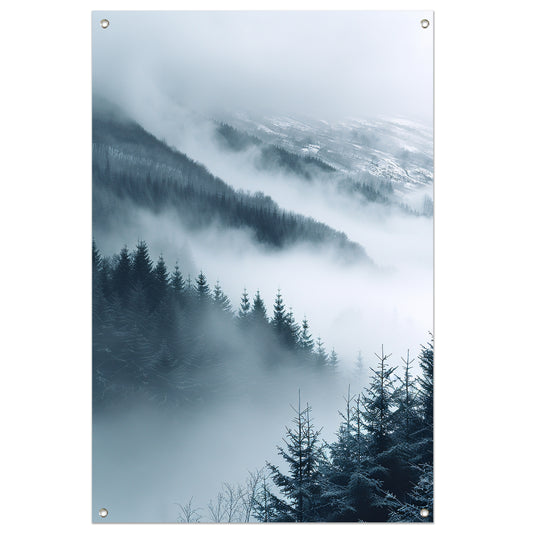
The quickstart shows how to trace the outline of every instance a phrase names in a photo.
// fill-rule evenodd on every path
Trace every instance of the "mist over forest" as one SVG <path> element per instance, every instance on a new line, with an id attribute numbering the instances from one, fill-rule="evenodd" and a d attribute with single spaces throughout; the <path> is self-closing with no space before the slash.
<path id="1" fill-rule="evenodd" d="M 429 73 L 413 58 L 428 58 L 427 44 L 410 37 L 408 14 L 398 15 L 399 29 L 391 30 L 383 18 L 362 14 L 409 50 L 402 68 L 419 76 L 416 90 L 400 72 L 389 46 L 366 31 L 363 19 L 347 22 L 333 14 L 322 14 L 337 31 L 336 38 L 310 44 L 322 20 L 315 15 L 184 13 L 165 19 L 148 13 L 141 33 L 136 15 L 124 12 L 113 17 L 111 32 L 93 34 L 93 517 L 105 506 L 109 522 L 432 521 L 433 329 L 433 142 L 429 108 L 416 113 L 413 93 L 419 90 L 418 101 L 428 103 Z M 360 73 L 368 71 L 372 56 L 393 77 L 381 80 L 331 69 L 330 54 L 338 55 L 338 66 L 351 64 L 340 45 L 353 46 L 353 24 L 359 25 L 370 57 L 356 56 Z M 266 22 L 276 25 L 279 42 L 269 43 Z M 264 73 L 248 68 L 260 61 Z M 420 516 L 420 508 L 430 509 L 430 516 Z M 298 38 L 292 33 L 298 18 Z"/>

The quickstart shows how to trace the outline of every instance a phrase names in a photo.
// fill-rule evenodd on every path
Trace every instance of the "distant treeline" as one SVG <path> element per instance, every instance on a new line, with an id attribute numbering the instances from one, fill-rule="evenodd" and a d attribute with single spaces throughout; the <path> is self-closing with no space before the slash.
<path id="1" fill-rule="evenodd" d="M 300 176 L 310 181 L 317 172 L 336 172 L 335 168 L 318 158 L 310 156 L 295 154 L 279 146 L 269 144 L 265 144 L 258 138 L 245 132 L 239 130 L 225 123 L 220 123 L 216 129 L 217 139 L 221 145 L 234 151 L 241 151 L 253 146 L 258 146 L 260 149 L 260 155 L 256 162 L 256 166 L 262 170 L 274 170 L 278 169 L 286 172 L 290 172 Z"/>
<path id="2" fill-rule="evenodd" d="M 210 501 L 204 514 L 190 502 L 181 506 L 178 521 L 246 522 L 255 521 L 263 522 L 433 522 L 433 342 L 432 338 L 419 354 L 420 376 L 414 377 L 413 362 L 408 353 L 400 370 L 389 365 L 389 356 L 382 349 L 368 385 L 362 394 L 351 394 L 349 388 L 345 400 L 345 408 L 340 412 L 341 422 L 334 442 L 328 443 L 322 441 L 311 417 L 311 406 L 302 405 L 299 398 L 292 422 L 278 451 L 284 463 L 282 467 L 267 462 L 265 467 L 250 473 L 244 484 L 235 486 L 225 483 L 215 500 Z"/>
<path id="3" fill-rule="evenodd" d="M 362 246 L 349 240 L 345 234 L 311 218 L 282 210 L 270 197 L 258 192 L 253 195 L 237 191 L 212 174 L 202 165 L 164 144 L 135 123 L 123 118 L 100 116 L 96 110 L 93 119 L 93 219 L 95 227 L 111 228 L 116 220 L 124 220 L 124 212 L 131 205 L 159 213 L 166 210 L 175 213 L 188 229 L 199 229 L 211 226 L 249 230 L 259 244 L 268 247 L 278 249 L 300 243 L 335 247 L 341 259 L 371 263 Z"/>
<path id="4" fill-rule="evenodd" d="M 132 253 L 125 247 L 112 258 L 102 256 L 93 242 L 93 366 L 95 406 L 117 404 L 130 397 L 175 405 L 205 401 L 208 396 L 232 393 L 237 395 L 242 388 L 254 383 L 265 371 L 295 368 L 306 369 L 312 372 L 334 372 L 337 365 L 337 355 L 334 350 L 328 354 L 321 339 L 313 340 L 307 320 L 297 324 L 291 309 L 287 309 L 279 290 L 275 298 L 272 314 L 270 318 L 260 292 L 250 295 L 244 290 L 238 310 L 234 309 L 219 283 L 211 286 L 202 271 L 194 280 L 184 278 L 177 263 L 170 273 L 162 256 L 154 263 L 150 257 L 146 243 L 141 241 Z"/>

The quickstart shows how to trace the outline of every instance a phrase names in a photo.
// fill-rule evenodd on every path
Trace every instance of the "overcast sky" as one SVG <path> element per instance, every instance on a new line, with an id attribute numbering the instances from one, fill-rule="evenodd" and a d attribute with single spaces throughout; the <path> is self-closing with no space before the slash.
<path id="1" fill-rule="evenodd" d="M 95 90 L 126 107 L 162 97 L 207 114 L 223 110 L 240 110 L 271 114 L 300 114 L 319 119 L 334 120 L 351 117 L 396 116 L 431 121 L 433 105 L 433 29 L 421 29 L 420 20 L 425 17 L 432 21 L 432 13 L 409 11 L 314 12 L 93 12 L 93 80 Z M 110 26 L 103 31 L 98 22 L 104 17 L 110 19 Z"/>

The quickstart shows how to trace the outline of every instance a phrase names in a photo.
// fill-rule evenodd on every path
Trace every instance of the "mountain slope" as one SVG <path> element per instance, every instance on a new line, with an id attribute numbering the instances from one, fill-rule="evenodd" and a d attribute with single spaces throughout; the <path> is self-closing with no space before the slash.
<path id="1" fill-rule="evenodd" d="M 96 102 L 93 117 L 93 218 L 95 227 L 102 225 L 110 228 L 120 212 L 132 204 L 155 213 L 170 210 L 178 215 L 181 221 L 191 230 L 214 226 L 225 228 L 240 228 L 250 230 L 259 245 L 275 248 L 282 248 L 296 244 L 310 243 L 315 245 L 334 246 L 345 260 L 371 262 L 362 246 L 349 240 L 346 235 L 310 218 L 282 210 L 271 198 L 260 193 L 252 195 L 235 190 L 213 175 L 202 165 L 180 152 L 169 147 L 115 109 L 111 111 Z"/>

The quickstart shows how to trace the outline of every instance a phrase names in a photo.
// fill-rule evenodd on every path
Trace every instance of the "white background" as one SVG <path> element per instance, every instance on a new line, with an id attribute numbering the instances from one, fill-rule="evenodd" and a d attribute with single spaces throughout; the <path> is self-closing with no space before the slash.
<path id="1" fill-rule="evenodd" d="M 453 1 L 357 1 L 181 2 L 12 2 L 3 8 L 0 34 L 3 81 L 1 85 L 2 161 L 1 195 L 2 267 L 0 275 L 2 310 L 0 405 L 2 409 L 1 468 L 3 530 L 8 531 L 88 531 L 91 526 L 90 401 L 90 186 L 91 180 L 90 117 L 90 9 L 268 8 L 365 9 L 434 9 L 436 53 L 436 159 L 436 526 L 440 530 L 525 530 L 529 529 L 530 421 L 532 293 L 531 214 L 532 147 L 531 8 L 527 2 Z M 131 528 L 148 532 L 162 525 L 113 525 L 118 532 Z M 183 529 L 225 526 L 178 526 Z M 287 531 L 292 525 L 277 526 Z"/>

